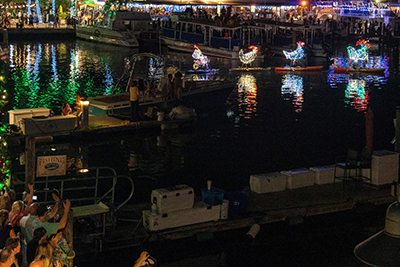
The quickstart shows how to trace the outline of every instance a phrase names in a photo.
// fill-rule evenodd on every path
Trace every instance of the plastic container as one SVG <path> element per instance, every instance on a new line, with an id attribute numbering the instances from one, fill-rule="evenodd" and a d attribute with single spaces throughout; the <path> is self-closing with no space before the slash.
<path id="1" fill-rule="evenodd" d="M 235 191 L 231 192 L 226 192 L 224 196 L 226 200 L 230 201 L 229 202 L 229 208 L 228 212 L 229 216 L 234 216 L 242 214 L 246 212 L 248 203 L 248 198 L 247 194 L 242 191 Z"/>
<path id="2" fill-rule="evenodd" d="M 201 190 L 202 194 L 202 201 L 208 205 L 214 206 L 216 205 L 220 205 L 223 203 L 224 195 L 224 191 L 221 189 L 214 187 L 210 187 L 210 189 L 206 188 L 204 188 Z"/>

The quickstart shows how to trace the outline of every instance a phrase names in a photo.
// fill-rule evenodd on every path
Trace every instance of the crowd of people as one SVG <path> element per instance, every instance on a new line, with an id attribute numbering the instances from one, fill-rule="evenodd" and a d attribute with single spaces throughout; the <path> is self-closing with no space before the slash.
<path id="1" fill-rule="evenodd" d="M 71 248 L 71 243 L 68 242 L 65 236 L 65 229 L 67 224 L 67 220 L 71 204 L 68 199 L 62 204 L 63 210 L 60 220 L 57 222 L 61 206 L 61 202 L 58 196 L 54 192 L 52 196 L 55 203 L 52 207 L 38 203 L 33 201 L 34 189 L 31 184 L 28 192 L 23 200 L 15 200 L 16 193 L 12 190 L 5 191 L 0 197 L 0 247 L 2 248 L 0 252 L 0 267 L 7 267 L 13 266 L 18 267 L 55 267 L 68 266 L 68 254 Z"/>

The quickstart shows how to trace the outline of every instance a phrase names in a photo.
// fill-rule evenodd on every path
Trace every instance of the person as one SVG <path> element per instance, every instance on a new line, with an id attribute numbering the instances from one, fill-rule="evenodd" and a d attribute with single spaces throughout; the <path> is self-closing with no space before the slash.
<path id="1" fill-rule="evenodd" d="M 165 101 L 167 100 L 168 92 L 168 80 L 167 76 L 163 76 L 160 80 L 158 85 L 158 89 L 162 98 L 163 101 Z"/>
<path id="2" fill-rule="evenodd" d="M 59 241 L 55 244 L 52 256 L 53 257 L 52 261 L 56 266 L 61 263 L 63 267 L 68 265 L 68 254 L 70 250 L 70 247 L 66 239 L 63 235 L 63 233 L 64 229 L 60 229 L 56 235 L 54 235 L 50 236 L 51 240 L 57 240 Z"/>
<path id="3" fill-rule="evenodd" d="M 16 238 L 20 228 L 18 226 L 18 229 L 13 227 L 8 218 L 9 216 L 9 212 L 6 210 L 0 210 L 0 246 L 1 248 L 5 247 L 6 240 L 10 237 Z"/>
<path id="4" fill-rule="evenodd" d="M 24 212 L 25 206 L 24 202 L 20 200 L 13 202 L 13 204 L 11 210 L 9 213 L 9 219 L 10 223 L 14 226 L 20 226 L 20 219 L 24 216 Z"/>
<path id="5" fill-rule="evenodd" d="M 175 84 L 176 88 L 175 92 L 175 96 L 177 99 L 181 99 L 182 97 L 183 80 L 182 78 L 183 76 L 181 72 L 179 70 L 175 75 Z"/>
<path id="6" fill-rule="evenodd" d="M 175 87 L 175 83 L 173 77 L 173 75 L 172 74 L 168 74 L 168 99 L 175 99 L 175 92 L 176 88 Z"/>
<path id="7" fill-rule="evenodd" d="M 14 256 L 14 264 L 16 267 L 20 266 L 21 260 L 21 253 L 20 255 L 21 245 L 20 240 L 17 236 L 17 238 L 11 238 L 11 237 L 6 240 L 5 247 L 6 249 L 10 249 L 12 252 Z"/>
<path id="8" fill-rule="evenodd" d="M 28 266 L 29 266 L 30 263 L 34 261 L 36 254 L 37 249 L 40 243 L 44 242 L 47 240 L 46 237 L 46 231 L 44 227 L 40 227 L 34 230 L 34 232 L 33 239 L 28 242 L 27 247 L 26 254 L 26 258 Z"/>
<path id="9" fill-rule="evenodd" d="M 82 110 L 81 101 L 83 101 L 84 97 L 79 93 L 81 92 L 76 92 L 76 96 L 75 100 L 76 104 L 74 108 L 76 109 L 77 122 L 77 126 L 80 127 L 81 125 L 81 116 L 83 111 Z"/>
<path id="10" fill-rule="evenodd" d="M 67 115 L 72 114 L 72 110 L 69 104 L 67 103 L 69 102 L 64 102 L 63 106 L 62 107 L 62 115 Z"/>
<path id="11" fill-rule="evenodd" d="M 12 251 L 9 249 L 5 248 L 1 250 L 0 255 L 0 267 L 9 267 L 13 265 L 14 263 L 14 255 Z"/>
<path id="12" fill-rule="evenodd" d="M 136 121 L 138 118 L 139 97 L 139 90 L 137 86 L 137 81 L 136 81 L 132 79 L 130 80 L 129 89 L 130 93 L 131 111 L 131 121 Z"/>
<path id="13" fill-rule="evenodd" d="M 59 229 L 63 229 L 66 227 L 68 214 L 71 206 L 71 203 L 68 198 L 64 204 L 63 202 L 64 212 L 64 213 L 60 220 L 60 222 L 50 222 L 48 221 L 51 216 L 54 217 L 58 210 L 58 202 L 56 202 L 56 204 L 53 209 L 48 209 L 47 206 L 43 205 L 39 205 L 37 209 L 37 213 L 38 217 L 32 222 L 34 229 L 36 229 L 40 227 L 44 227 L 46 229 L 47 237 L 51 236 L 52 234 L 56 234 Z M 55 196 L 54 192 L 53 195 Z M 57 199 L 59 200 L 58 196 Z M 56 210 L 56 212 L 53 211 Z"/>
<path id="14" fill-rule="evenodd" d="M 46 266 L 44 267 L 49 267 L 51 266 L 52 258 L 52 253 L 53 249 L 51 246 L 50 242 L 47 241 L 40 243 L 38 246 L 36 255 L 34 261 L 29 264 L 29 267 L 41 267 Z"/>

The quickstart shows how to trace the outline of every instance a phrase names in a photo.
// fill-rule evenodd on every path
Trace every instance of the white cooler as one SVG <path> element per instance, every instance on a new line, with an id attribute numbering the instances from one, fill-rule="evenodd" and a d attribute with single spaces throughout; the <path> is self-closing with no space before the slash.
<path id="1" fill-rule="evenodd" d="M 309 169 L 315 172 L 315 184 L 321 185 L 322 184 L 330 184 L 336 182 L 334 181 L 335 175 L 335 165 L 326 165 L 328 166 L 324 166 L 312 167 Z M 342 180 L 337 180 L 340 181 Z"/>
<path id="2" fill-rule="evenodd" d="M 166 213 L 156 214 L 152 214 L 150 210 L 145 210 L 142 212 L 143 216 L 143 224 L 145 228 L 151 231 L 156 231 L 165 229 L 178 227 L 200 223 L 211 221 L 217 221 L 220 219 L 221 205 L 209 206 L 202 202 L 197 202 L 193 208 L 177 211 Z"/>
<path id="3" fill-rule="evenodd" d="M 392 181 L 397 181 L 398 177 L 399 167 L 399 153 L 391 151 L 385 150 L 379 150 L 373 152 L 372 159 L 372 176 L 371 183 L 375 185 L 379 185 L 390 184 L 394 182 Z M 366 177 L 370 177 L 370 169 L 362 169 L 362 175 Z"/>
<path id="4" fill-rule="evenodd" d="M 275 192 L 280 191 L 284 191 L 286 188 L 286 177 L 284 174 L 277 172 L 273 172 L 271 173 L 260 174 L 252 175 L 250 177 L 250 183 L 249 181 L 251 191 L 260 194 Z"/>
<path id="5" fill-rule="evenodd" d="M 302 169 L 297 169 L 286 171 L 281 171 L 282 174 L 286 175 L 286 188 L 289 189 L 293 189 L 311 186 L 314 185 L 315 177 L 316 173 L 313 171 L 307 168 L 300 168 Z"/>
<path id="6" fill-rule="evenodd" d="M 194 192 L 193 188 L 186 185 L 178 185 L 168 188 L 162 188 L 153 190 L 151 196 L 151 203 L 157 204 L 158 212 L 160 213 L 164 213 L 176 211 L 180 210 L 191 209 L 194 204 Z"/>

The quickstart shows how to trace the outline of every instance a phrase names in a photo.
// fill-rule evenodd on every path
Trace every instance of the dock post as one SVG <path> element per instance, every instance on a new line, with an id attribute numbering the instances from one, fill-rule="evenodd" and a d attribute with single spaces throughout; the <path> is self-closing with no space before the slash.
<path id="1" fill-rule="evenodd" d="M 34 184 L 35 180 L 35 170 L 36 152 L 35 148 L 37 143 L 52 143 L 53 141 L 53 137 L 51 136 L 28 136 L 27 138 L 26 136 L 25 149 L 25 156 L 26 160 L 25 165 L 25 191 L 28 192 L 28 185 L 30 184 Z"/>
<path id="2" fill-rule="evenodd" d="M 400 153 L 400 106 L 397 106 L 396 109 L 395 130 L 395 152 Z M 397 182 L 399 181 L 399 177 L 397 177 Z M 400 161 L 399 164 L 400 166 Z"/>
<path id="3" fill-rule="evenodd" d="M 89 101 L 81 101 L 82 111 L 83 115 L 82 122 L 82 127 L 83 129 L 87 129 L 89 124 L 88 122 L 89 116 Z"/>
<path id="4" fill-rule="evenodd" d="M 8 45 L 8 31 L 5 27 L 3 30 L 3 44 Z"/>

